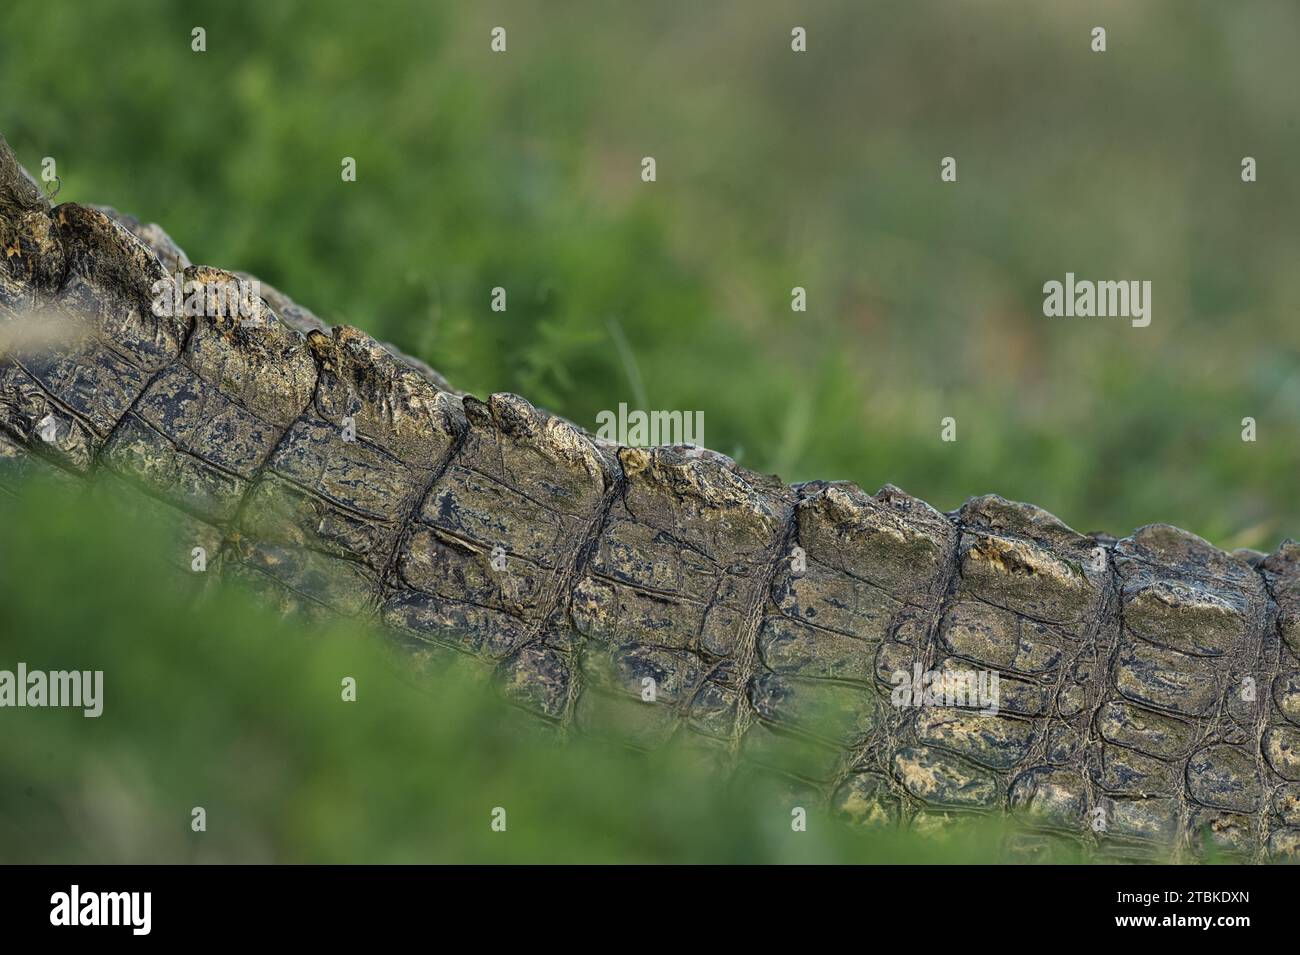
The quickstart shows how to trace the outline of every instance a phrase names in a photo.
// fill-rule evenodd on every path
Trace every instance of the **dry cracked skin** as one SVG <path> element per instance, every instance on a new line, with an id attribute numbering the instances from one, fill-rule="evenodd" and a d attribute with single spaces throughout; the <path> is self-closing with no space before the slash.
<path id="1" fill-rule="evenodd" d="M 1225 553 L 1179 528 L 1151 524 L 1123 540 L 1081 535 L 1042 509 L 985 495 L 947 515 L 889 485 L 873 496 L 846 482 L 785 485 L 706 450 L 615 447 L 509 393 L 481 400 L 454 390 L 431 368 L 349 326 L 331 328 L 269 286 L 243 310 L 226 298 L 200 315 L 154 314 L 155 289 L 180 267 L 191 290 L 221 290 L 244 276 L 192 264 L 160 228 L 103 208 L 50 204 L 0 137 L 0 492 L 18 494 L 28 472 L 88 479 L 172 516 L 178 531 L 177 565 L 188 569 L 192 546 L 206 549 L 209 574 L 241 579 L 290 612 L 364 617 L 383 627 L 410 668 L 436 672 L 440 660 L 466 653 L 483 664 L 509 699 L 557 727 L 648 749 L 683 741 L 720 766 L 760 767 L 861 825 L 904 822 L 924 831 L 970 811 L 1022 811 L 1028 849 L 1063 838 L 1139 858 L 1170 847 L 1192 859 L 1209 843 L 1248 860 L 1300 855 L 1300 547 L 1288 540 L 1274 554 Z M 974 674 L 997 675 L 996 707 L 943 693 Z M 919 705 L 905 705 L 915 676 L 941 674 Z"/>

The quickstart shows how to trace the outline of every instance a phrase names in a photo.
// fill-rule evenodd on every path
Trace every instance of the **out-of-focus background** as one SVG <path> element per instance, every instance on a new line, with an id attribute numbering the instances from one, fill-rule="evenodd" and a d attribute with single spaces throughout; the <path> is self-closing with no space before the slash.
<path id="1" fill-rule="evenodd" d="M 55 156 L 67 199 L 111 204 L 164 225 L 197 262 L 253 271 L 334 322 L 352 322 L 417 354 L 475 394 L 511 389 L 591 429 L 602 408 L 704 410 L 706 443 L 787 480 L 848 478 L 871 490 L 890 481 L 947 509 L 989 490 L 1043 505 L 1079 529 L 1123 534 L 1148 521 L 1174 521 L 1224 546 L 1271 546 L 1300 530 L 1300 498 L 1294 492 L 1300 432 L 1300 172 L 1300 87 L 1294 53 L 1300 9 L 1287 0 L 1044 3 L 931 0 L 707 3 L 497 2 L 55 2 L 6 5 L 0 30 L 0 127 L 30 169 Z M 1116 319 L 1045 319 L 1041 286 L 1070 272 L 1089 279 L 1150 279 L 1154 321 L 1143 330 Z M 939 182 L 943 156 L 958 159 L 958 183 Z M 492 27 L 507 28 L 507 53 L 489 51 Z M 640 181 L 641 157 L 656 157 L 658 182 Z M 791 312 L 791 287 L 807 288 L 808 312 Z M 1107 28 L 1108 52 L 1092 53 L 1090 29 Z M 508 289 L 508 312 L 489 309 L 492 287 Z M 807 53 L 790 51 L 791 27 L 807 29 Z M 1242 157 L 1258 160 L 1258 183 L 1241 182 Z M 942 417 L 957 418 L 957 442 L 940 441 Z M 358 181 L 341 182 L 341 157 L 356 158 Z M 207 29 L 207 53 L 191 52 L 192 27 Z M 1258 442 L 1240 440 L 1245 416 L 1257 419 Z"/>

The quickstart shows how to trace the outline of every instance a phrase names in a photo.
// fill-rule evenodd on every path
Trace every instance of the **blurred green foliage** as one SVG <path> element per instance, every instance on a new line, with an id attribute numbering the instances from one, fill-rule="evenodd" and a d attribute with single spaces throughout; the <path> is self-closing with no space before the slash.
<path id="1" fill-rule="evenodd" d="M 30 169 L 55 156 L 68 200 L 108 203 L 165 226 L 197 262 L 251 270 L 334 322 L 352 322 L 421 356 L 469 391 L 514 390 L 590 428 L 599 410 L 638 400 L 638 377 L 651 408 L 704 410 L 708 443 L 785 479 L 848 478 L 870 489 L 891 481 L 945 509 L 988 490 L 1042 504 L 1078 528 L 1123 534 L 1148 521 L 1171 520 L 1226 546 L 1269 546 L 1300 528 L 1300 500 L 1293 492 L 1300 424 L 1300 241 L 1293 217 L 1300 195 L 1294 47 L 1300 9 L 1286 0 L 956 4 L 934 0 L 691 3 L 453 3 L 56 0 L 6 6 L 0 37 L 0 127 Z M 1116 319 L 1045 319 L 1041 285 L 1070 271 L 1082 278 L 1151 279 L 1155 318 L 1145 330 Z M 790 52 L 791 25 L 807 27 L 809 52 Z M 507 27 L 508 53 L 489 52 L 489 29 Z M 958 158 L 958 183 L 939 182 L 939 160 Z M 790 312 L 790 288 L 808 288 L 808 313 Z M 657 157 L 658 182 L 639 181 L 641 156 Z M 1106 25 L 1109 51 L 1091 53 L 1089 30 Z M 940 442 L 940 418 L 957 417 L 958 442 Z M 489 310 L 490 288 L 508 288 L 508 312 Z M 1244 155 L 1259 160 L 1259 182 L 1240 182 Z M 341 182 L 341 157 L 356 157 L 358 182 Z M 1258 419 L 1258 443 L 1239 439 L 1244 416 Z M 190 51 L 192 27 L 207 29 L 207 53 Z"/>

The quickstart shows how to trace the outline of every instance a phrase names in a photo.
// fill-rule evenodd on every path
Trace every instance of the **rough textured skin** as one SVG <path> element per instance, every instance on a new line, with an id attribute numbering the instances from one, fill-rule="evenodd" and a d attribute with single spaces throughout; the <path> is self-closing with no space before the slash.
<path id="1" fill-rule="evenodd" d="M 1288 540 L 1274 555 L 1229 555 L 1174 527 L 1152 524 L 1121 541 L 1080 535 L 1040 508 L 982 496 L 948 516 L 890 486 L 872 496 L 845 482 L 786 487 L 711 452 L 613 447 L 507 393 L 482 401 L 454 391 L 433 371 L 350 327 L 330 328 L 269 286 L 252 313 L 156 318 L 152 286 L 178 267 L 205 288 L 236 276 L 190 263 L 159 227 L 72 203 L 52 209 L 0 138 L 0 492 L 16 493 L 18 475 L 35 470 L 126 485 L 177 517 L 177 565 L 188 568 L 192 546 L 208 550 L 210 572 L 245 579 L 287 608 L 381 620 L 416 669 L 465 652 L 489 666 L 512 701 L 560 727 L 646 748 L 684 742 L 725 766 L 761 767 L 861 824 L 941 825 L 967 811 L 1022 809 L 1030 824 L 1024 847 L 1063 837 L 1139 857 L 1169 848 L 1194 859 L 1208 840 L 1245 858 L 1296 857 L 1300 844 L 1300 547 Z M 996 716 L 965 705 L 891 706 L 894 673 L 997 671 L 1001 683 Z"/>

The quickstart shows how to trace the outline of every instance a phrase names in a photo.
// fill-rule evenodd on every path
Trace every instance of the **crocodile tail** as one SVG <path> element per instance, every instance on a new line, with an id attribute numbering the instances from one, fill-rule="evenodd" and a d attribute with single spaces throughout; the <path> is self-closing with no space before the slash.
<path id="1" fill-rule="evenodd" d="M 873 495 L 842 481 L 788 486 L 694 447 L 616 447 L 510 393 L 479 400 L 455 390 L 431 368 L 349 326 L 332 327 L 253 277 L 192 264 L 161 229 L 106 209 L 49 203 L 0 138 L 0 490 L 21 494 L 20 475 L 36 472 L 112 485 L 168 512 L 179 529 L 178 562 L 188 565 L 191 546 L 212 555 L 209 572 L 246 582 L 288 611 L 375 620 L 400 648 L 413 671 L 465 653 L 492 669 L 510 700 L 558 727 L 643 748 L 687 744 L 718 764 L 773 776 L 860 824 L 940 826 L 971 811 L 1020 811 L 1028 845 L 1063 837 L 1140 857 L 1169 849 L 1195 857 L 1206 841 L 1254 860 L 1300 854 L 1300 548 L 1288 541 L 1272 555 L 1227 554 L 1189 533 L 1157 523 L 1121 540 L 1079 534 L 1042 509 L 986 495 L 947 515 L 889 485 Z"/>

